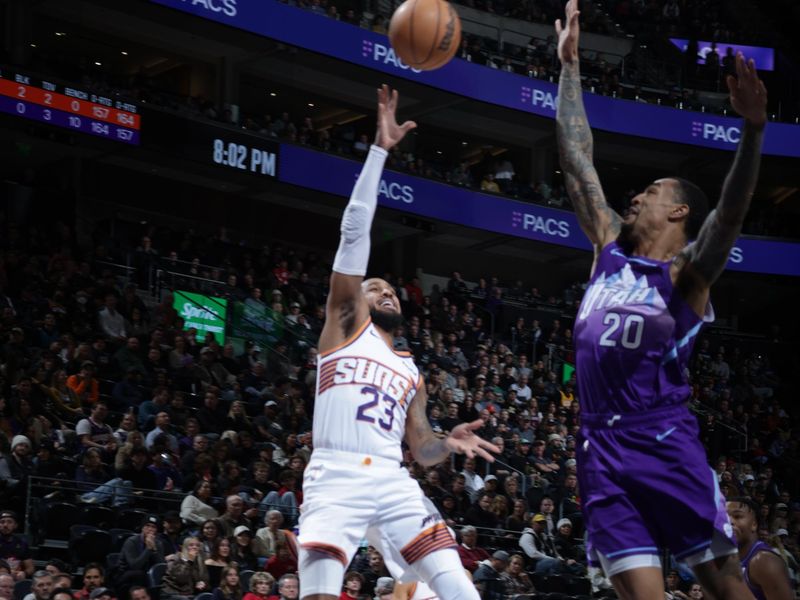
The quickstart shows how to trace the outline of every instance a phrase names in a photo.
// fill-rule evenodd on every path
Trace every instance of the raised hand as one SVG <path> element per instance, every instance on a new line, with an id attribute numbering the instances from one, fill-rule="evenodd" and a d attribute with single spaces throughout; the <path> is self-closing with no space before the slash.
<path id="1" fill-rule="evenodd" d="M 559 58 L 562 63 L 571 63 L 578 60 L 578 44 L 580 28 L 578 19 L 580 12 L 578 9 L 578 0 L 569 0 L 565 7 L 566 11 L 566 15 L 565 26 L 562 27 L 562 23 L 560 19 L 555 20 L 555 27 L 558 38 L 558 54 Z"/>
<path id="2" fill-rule="evenodd" d="M 454 428 L 445 440 L 445 444 L 449 451 L 465 455 L 471 458 L 477 455 L 482 457 L 490 462 L 494 462 L 494 458 L 488 451 L 500 454 L 500 449 L 493 444 L 476 435 L 474 431 L 484 426 L 484 423 L 480 418 L 470 423 L 462 423 Z"/>
<path id="3" fill-rule="evenodd" d="M 401 141 L 406 134 L 417 126 L 415 122 L 411 121 L 407 121 L 399 126 L 396 120 L 396 112 L 398 101 L 398 94 L 397 90 L 391 90 L 388 85 L 384 84 L 377 90 L 378 98 L 378 113 L 377 130 L 375 144 L 388 151 L 394 146 Z"/>
<path id="4" fill-rule="evenodd" d="M 763 82 L 759 79 L 753 58 L 746 62 L 742 53 L 738 52 L 735 59 L 736 77 L 728 74 L 726 81 L 730 93 L 731 105 L 738 114 L 754 125 L 763 126 L 767 119 L 767 92 Z"/>

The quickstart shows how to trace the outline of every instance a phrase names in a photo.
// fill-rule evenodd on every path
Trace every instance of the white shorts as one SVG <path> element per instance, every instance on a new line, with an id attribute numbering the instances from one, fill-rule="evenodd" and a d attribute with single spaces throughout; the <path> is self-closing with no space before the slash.
<path id="1" fill-rule="evenodd" d="M 454 548 L 456 544 L 437 510 L 427 500 L 418 484 L 399 463 L 383 458 L 315 448 L 304 475 L 303 492 L 298 541 L 302 549 L 326 554 L 339 560 L 346 569 L 361 542 L 370 530 L 369 540 L 387 557 L 387 564 L 392 561 L 404 569 L 429 553 L 446 548 Z"/>

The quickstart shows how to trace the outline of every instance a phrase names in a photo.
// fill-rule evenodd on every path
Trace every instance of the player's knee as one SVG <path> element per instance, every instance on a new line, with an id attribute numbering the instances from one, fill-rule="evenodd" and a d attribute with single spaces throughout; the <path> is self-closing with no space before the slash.
<path id="1" fill-rule="evenodd" d="M 427 582 L 429 587 L 435 592 L 439 598 L 450 600 L 479 600 L 480 596 L 465 572 L 457 553 L 451 550 L 441 550 L 428 554 L 414 563 L 412 567 L 416 574 L 422 579 Z"/>
<path id="2" fill-rule="evenodd" d="M 298 557 L 298 569 L 300 577 L 300 597 L 304 600 L 328 600 L 337 599 L 340 593 L 345 571 L 345 567 L 342 562 L 323 552 L 301 548 Z"/>

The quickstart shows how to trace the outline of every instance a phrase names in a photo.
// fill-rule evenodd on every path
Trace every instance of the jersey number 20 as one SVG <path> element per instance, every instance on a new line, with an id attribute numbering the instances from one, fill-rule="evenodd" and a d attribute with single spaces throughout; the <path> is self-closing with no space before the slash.
<path id="1" fill-rule="evenodd" d="M 393 426 L 394 410 L 397 401 L 387 395 L 372 387 L 363 387 L 361 391 L 362 395 L 372 396 L 372 398 L 358 407 L 356 419 L 362 421 L 369 423 L 376 423 L 376 418 L 366 413 L 377 406 L 381 398 L 388 406 L 382 406 L 384 412 L 387 418 L 387 421 L 380 417 L 377 420 L 378 425 L 383 429 L 390 432 Z M 380 415 L 380 408 L 376 410 Z"/>
<path id="2" fill-rule="evenodd" d="M 619 342 L 625 349 L 635 349 L 639 347 L 641 343 L 644 326 L 644 319 L 641 315 L 635 314 L 628 314 L 623 316 L 618 313 L 612 312 L 604 314 L 603 323 L 607 328 L 600 337 L 599 345 L 606 347 L 616 347 Z M 622 331 L 617 340 L 611 337 L 622 327 Z"/>

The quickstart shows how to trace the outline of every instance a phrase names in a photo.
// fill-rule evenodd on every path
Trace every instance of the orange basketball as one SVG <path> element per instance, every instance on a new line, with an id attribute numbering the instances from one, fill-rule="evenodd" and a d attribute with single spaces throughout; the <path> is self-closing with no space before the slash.
<path id="1" fill-rule="evenodd" d="M 407 0 L 395 10 L 389 25 L 389 39 L 396 53 L 403 62 L 411 67 L 422 70 L 433 70 L 446 64 L 454 55 L 460 44 L 461 30 L 460 18 L 454 8 L 446 0 Z"/>

